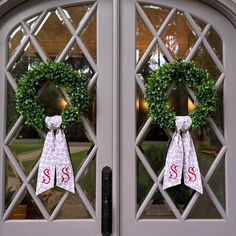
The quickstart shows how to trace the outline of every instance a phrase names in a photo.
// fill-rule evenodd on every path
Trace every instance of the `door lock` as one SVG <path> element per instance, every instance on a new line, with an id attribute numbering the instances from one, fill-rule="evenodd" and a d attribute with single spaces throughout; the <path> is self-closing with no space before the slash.
<path id="1" fill-rule="evenodd" d="M 102 220 L 101 231 L 103 236 L 110 236 L 112 233 L 112 171 L 110 167 L 107 166 L 102 169 L 102 215 L 101 222 Z"/>

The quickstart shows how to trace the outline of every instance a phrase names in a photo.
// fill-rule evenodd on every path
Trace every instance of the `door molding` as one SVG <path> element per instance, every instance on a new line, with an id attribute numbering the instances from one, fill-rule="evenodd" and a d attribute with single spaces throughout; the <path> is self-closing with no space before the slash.
<path id="1" fill-rule="evenodd" d="M 227 17 L 232 23 L 236 28 L 236 4 L 231 0 L 197 0 L 211 6 L 219 11 Z M 29 0 L 0 0 L 0 19 L 8 12 L 20 5 L 24 3 L 29 2 Z M 116 4 L 115 2 L 114 7 Z M 114 1 L 117 2 L 117 0 Z"/>

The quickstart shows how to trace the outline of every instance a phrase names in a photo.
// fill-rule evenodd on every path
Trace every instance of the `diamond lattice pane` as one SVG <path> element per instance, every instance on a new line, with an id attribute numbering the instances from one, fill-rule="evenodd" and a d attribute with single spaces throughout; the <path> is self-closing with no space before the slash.
<path id="1" fill-rule="evenodd" d="M 96 86 L 93 86 L 93 87 L 90 91 L 91 102 L 90 103 L 87 116 L 88 120 L 89 120 L 90 126 L 95 134 L 96 134 L 96 123 L 97 107 L 97 91 Z"/>
<path id="2" fill-rule="evenodd" d="M 15 103 L 15 92 L 9 83 L 8 81 L 7 83 L 7 122 L 7 133 L 8 133 L 15 123 L 19 117 L 19 115 L 16 110 Z"/>
<path id="3" fill-rule="evenodd" d="M 10 70 L 11 73 L 14 78 L 15 78 L 17 82 L 21 76 L 25 74 L 28 70 L 32 68 L 34 64 L 36 64 L 42 62 L 42 60 L 31 42 L 29 42 L 21 54 L 19 58 L 14 64 Z"/>
<path id="4" fill-rule="evenodd" d="M 145 209 L 141 218 L 144 219 L 174 219 L 176 218 L 170 207 L 168 205 L 164 198 L 158 190 L 154 195 L 149 203 Z"/>
<path id="5" fill-rule="evenodd" d="M 71 49 L 70 50 L 68 54 L 63 61 L 64 62 L 72 66 L 73 68 L 73 69 L 77 70 L 86 77 L 86 78 L 91 79 L 94 74 L 94 72 L 91 66 L 79 46 L 75 43 Z"/>
<path id="6" fill-rule="evenodd" d="M 66 191 L 56 186 L 55 187 L 44 192 L 39 195 L 38 196 L 46 209 L 50 215 L 52 214 L 59 202 L 65 193 Z M 36 189 L 37 180 L 37 176 L 35 176 L 35 177 L 31 182 L 34 189 Z"/>
<path id="7" fill-rule="evenodd" d="M 144 97 L 144 95 L 143 93 L 137 84 L 136 89 L 136 115 L 137 123 L 136 121 L 137 127 L 137 134 L 138 134 L 145 123 L 147 121 L 148 117 L 148 107 Z"/>
<path id="8" fill-rule="evenodd" d="M 21 25 L 19 25 L 12 33 L 9 38 L 8 43 L 8 53 L 9 59 L 12 57 L 16 50 L 21 44 L 25 37 L 24 29 L 23 29 Z"/>
<path id="9" fill-rule="evenodd" d="M 10 219 L 18 220 L 25 219 L 44 219 L 43 215 L 42 214 L 35 203 L 30 194 L 25 190 L 21 195 L 9 218 Z"/>
<path id="10" fill-rule="evenodd" d="M 15 170 L 11 167 L 10 162 L 7 157 L 5 160 L 5 210 L 7 209 L 17 193 L 20 188 L 22 184 L 22 182 L 16 173 Z"/>
<path id="11" fill-rule="evenodd" d="M 224 83 L 221 83 L 219 87 L 217 89 L 217 93 L 216 108 L 215 112 L 211 116 L 217 126 L 223 135 L 224 133 Z"/>
<path id="12" fill-rule="evenodd" d="M 63 10 L 68 19 L 70 20 L 76 30 L 77 28 L 85 14 L 88 13 L 91 8 L 92 4 L 82 4 L 84 5 L 73 6 L 64 8 Z"/>
<path id="13" fill-rule="evenodd" d="M 57 58 L 63 50 L 71 38 L 71 34 L 67 28 L 62 18 L 57 10 L 56 10 L 49 12 L 47 16 L 40 26 L 39 27 L 35 34 L 37 39 L 40 44 L 41 48 L 43 49 L 46 54 L 48 58 L 53 59 Z"/>
<path id="14" fill-rule="evenodd" d="M 43 91 L 43 92 L 37 102 L 44 110 L 45 115 L 49 116 L 60 115 L 64 109 L 68 107 L 69 105 L 68 101 L 67 100 L 60 87 L 54 83 L 50 83 Z"/>
<path id="15" fill-rule="evenodd" d="M 75 173 L 79 170 L 82 165 L 89 154 L 93 148 L 94 144 L 89 140 L 89 136 L 87 135 L 85 130 L 83 126 L 79 124 L 77 124 L 68 129 L 68 132 L 67 130 L 66 135 L 70 151 L 72 163 Z"/>
<path id="16" fill-rule="evenodd" d="M 35 128 L 30 127 L 26 125 L 23 125 L 23 126 L 16 135 L 16 136 L 12 142 L 11 141 L 10 147 L 16 159 L 26 174 L 29 174 L 37 162 L 41 154 L 41 152 L 43 145 L 44 140 L 42 139 L 38 133 Z"/>
<path id="17" fill-rule="evenodd" d="M 196 108 L 196 105 L 190 96 L 184 84 L 182 83 L 177 83 L 172 86 L 170 90 L 170 94 L 168 98 L 168 102 L 170 107 L 174 112 L 175 110 L 176 115 L 180 116 L 184 116 L 189 114 L 191 112 Z"/>
<path id="18" fill-rule="evenodd" d="M 205 191 L 203 195 L 200 195 L 197 201 L 191 210 L 191 211 L 188 217 L 190 219 L 220 219 L 222 218 L 220 214 L 212 201 L 208 195 L 209 194 Z"/>
<path id="19" fill-rule="evenodd" d="M 221 74 L 220 70 L 219 69 L 211 57 L 203 44 L 201 44 L 198 49 L 196 53 L 192 59 L 192 60 L 196 62 L 198 66 L 207 70 L 209 71 L 210 77 L 216 81 L 218 80 Z"/>
<path id="20" fill-rule="evenodd" d="M 140 206 L 143 202 L 150 190 L 153 185 L 153 181 L 145 168 L 142 163 L 137 156 L 137 163 L 136 167 L 137 171 L 137 204 L 139 208 Z"/>
<path id="21" fill-rule="evenodd" d="M 33 28 L 39 16 L 37 14 L 36 16 L 29 18 L 31 19 L 26 20 L 26 23 L 29 27 L 31 30 Z"/>
<path id="22" fill-rule="evenodd" d="M 170 12 L 170 9 L 165 8 L 157 6 L 149 5 L 142 5 L 142 8 L 148 17 L 152 24 L 155 28 L 157 32 L 159 32 L 158 31 L 167 17 Z"/>
<path id="23" fill-rule="evenodd" d="M 199 164 L 201 173 L 204 177 L 205 176 L 211 165 L 217 156 L 222 147 L 222 145 L 217 137 L 215 133 L 209 125 L 206 126 L 201 128 L 200 128 L 196 131 L 192 132 L 192 136 L 195 146 Z"/>
<path id="24" fill-rule="evenodd" d="M 147 57 L 144 63 L 140 69 L 138 73 L 140 75 L 143 77 L 144 82 L 146 82 L 146 81 L 152 72 L 162 65 L 168 62 L 167 58 L 166 57 L 158 45 L 155 45 L 154 47 Z"/>
<path id="25" fill-rule="evenodd" d="M 193 19 L 199 28 L 201 32 L 202 31 L 205 29 L 205 28 L 207 24 L 203 21 L 197 17 L 192 16 Z"/>
<path id="26" fill-rule="evenodd" d="M 96 13 L 95 13 L 90 20 L 81 33 L 80 36 L 83 42 L 90 54 L 96 63 L 97 52 L 96 48 L 97 36 L 97 28 L 96 26 L 97 22 Z"/>
<path id="27" fill-rule="evenodd" d="M 182 183 L 181 185 L 176 186 L 169 188 L 166 190 L 169 195 L 176 206 L 181 214 L 182 214 L 185 209 L 190 201 L 192 197 L 195 192 L 195 191 L 188 187 Z"/>
<path id="28" fill-rule="evenodd" d="M 189 53 L 192 49 L 197 40 L 197 38 L 196 34 L 187 20 L 183 13 L 179 11 L 177 11 L 170 21 L 161 35 L 161 38 L 166 46 L 170 52 L 173 58 L 177 60 L 184 59 L 188 56 Z"/>
<path id="29" fill-rule="evenodd" d="M 207 40 L 215 53 L 220 61 L 221 61 L 222 64 L 223 62 L 223 44 L 222 40 L 217 32 L 211 27 L 209 31 L 207 32 L 206 37 Z"/>
<path id="30" fill-rule="evenodd" d="M 76 191 L 75 195 L 70 193 L 64 204 L 59 212 L 58 216 L 57 214 L 57 219 L 88 219 L 92 217 L 84 205 L 80 197 Z"/>
<path id="31" fill-rule="evenodd" d="M 215 170 L 211 178 L 208 183 L 211 188 L 219 201 L 224 209 L 226 208 L 226 204 L 225 187 L 225 156 L 223 156 L 221 160 Z"/>
<path id="32" fill-rule="evenodd" d="M 157 125 L 152 124 L 148 130 L 144 139 L 140 144 L 140 148 L 145 156 L 145 157 L 156 174 L 158 176 L 164 167 L 165 163 L 165 159 L 167 147 L 168 147 L 169 139 L 164 130 L 159 128 Z"/>
<path id="33" fill-rule="evenodd" d="M 89 165 L 86 169 L 82 176 L 80 178 L 78 182 L 94 209 L 96 208 L 96 158 L 93 158 Z"/>
<path id="34" fill-rule="evenodd" d="M 151 42 L 153 38 L 153 36 L 148 28 L 144 22 L 141 16 L 137 13 L 136 14 L 136 62 L 137 62 L 141 59 L 145 52 L 147 48 Z"/>

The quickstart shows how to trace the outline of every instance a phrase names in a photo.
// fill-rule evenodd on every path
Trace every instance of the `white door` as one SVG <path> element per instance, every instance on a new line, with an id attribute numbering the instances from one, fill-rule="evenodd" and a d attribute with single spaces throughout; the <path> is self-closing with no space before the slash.
<path id="1" fill-rule="evenodd" d="M 0 37 L 1 64 L 0 81 L 0 105 L 1 109 L 0 128 L 0 164 L 1 168 L 0 187 L 0 212 L 1 216 L 0 231 L 0 236 L 8 236 L 19 235 L 23 236 L 42 235 L 101 235 L 101 175 L 103 167 L 112 165 L 112 126 L 112 107 L 112 40 L 112 1 L 101 0 L 93 1 L 61 0 L 63 1 L 29 1 L 8 14 L 1 20 Z M 56 187 L 37 196 L 35 194 L 35 189 L 39 159 L 43 144 L 46 131 L 34 129 L 25 125 L 25 118 L 18 115 L 15 109 L 15 92 L 18 81 L 22 75 L 35 64 L 47 60 L 69 63 L 74 69 L 78 70 L 88 78 L 89 82 L 88 88 L 92 94 L 92 99 L 88 114 L 84 116 L 81 122 L 70 129 L 66 132 L 76 179 L 76 193 L 72 194 Z M 56 115 L 68 104 L 63 94 L 63 88 L 59 88 L 54 84 L 50 84 L 40 92 L 38 102 L 44 108 L 47 115 Z"/>
<path id="2" fill-rule="evenodd" d="M 236 75 L 235 62 L 236 49 L 235 44 L 236 32 L 234 27 L 224 16 L 214 9 L 198 1 L 190 1 L 180 0 L 176 1 L 166 0 L 147 1 L 121 0 L 121 101 L 120 106 L 121 118 L 120 122 L 121 128 L 120 140 L 121 176 L 120 187 L 121 195 L 120 199 L 121 209 L 120 224 L 122 236 L 134 235 L 138 236 L 169 235 L 179 236 L 184 235 L 201 235 L 208 236 L 215 235 L 219 236 L 226 235 L 231 236 L 235 235 L 236 205 L 236 188 L 234 182 L 236 178 L 235 139 L 236 126 L 235 97 Z M 204 184 L 204 194 L 200 195 L 183 185 L 172 188 L 165 191 L 162 188 L 164 162 L 170 134 L 167 130 L 162 130 L 156 125 L 152 124 L 144 97 L 144 85 L 150 72 L 159 66 L 173 60 L 193 60 L 200 66 L 207 69 L 214 80 L 218 95 L 216 112 L 212 116 L 207 126 L 196 131 L 192 135 L 196 149 Z M 194 108 L 193 95 L 187 88 L 176 85 L 171 88 L 168 100 L 178 115 L 185 115 Z"/>

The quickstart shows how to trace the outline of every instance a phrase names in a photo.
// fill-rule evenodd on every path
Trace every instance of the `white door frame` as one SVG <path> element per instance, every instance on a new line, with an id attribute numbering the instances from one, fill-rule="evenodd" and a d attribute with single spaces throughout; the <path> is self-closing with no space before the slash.
<path id="1" fill-rule="evenodd" d="M 233 89 L 236 85 L 236 81 L 234 78 L 236 71 L 234 63 L 235 59 L 233 57 L 236 53 L 234 42 L 236 35 L 235 27 L 221 14 L 213 8 L 198 1 L 188 1 L 184 0 L 172 1 L 173 0 L 140 1 L 143 3 L 154 4 L 159 4 L 163 6 L 168 6 L 192 13 L 194 15 L 212 24 L 222 38 L 225 52 L 224 62 L 225 66 L 224 70 L 227 78 L 224 85 L 225 133 L 225 137 L 227 149 L 226 168 L 226 196 L 227 202 L 225 219 L 219 220 L 186 220 L 180 215 L 175 219 L 166 220 L 164 219 L 135 219 L 138 217 L 136 203 L 136 148 L 136 115 L 135 106 L 136 80 L 135 75 L 136 71 L 135 52 L 135 16 L 136 8 L 135 1 L 122 0 L 120 4 L 121 14 L 121 28 L 120 57 L 121 65 L 120 76 L 121 80 L 120 95 L 120 138 L 120 156 L 121 160 L 120 171 L 120 214 L 121 236 L 133 235 L 140 236 L 146 235 L 150 236 L 154 234 L 159 235 L 186 235 L 190 231 L 192 236 L 203 235 L 208 236 L 212 235 L 219 236 L 226 234 L 230 236 L 233 236 L 236 230 L 235 224 L 236 216 L 236 203 L 235 205 L 236 189 L 234 183 L 236 176 L 234 169 L 236 165 L 235 152 L 235 135 L 236 129 L 235 122 L 236 118 L 235 105 L 232 103 L 235 97 Z M 159 184 L 157 179 L 156 185 Z"/>

